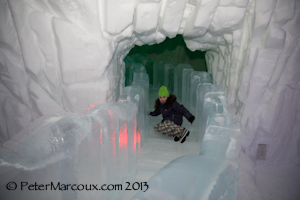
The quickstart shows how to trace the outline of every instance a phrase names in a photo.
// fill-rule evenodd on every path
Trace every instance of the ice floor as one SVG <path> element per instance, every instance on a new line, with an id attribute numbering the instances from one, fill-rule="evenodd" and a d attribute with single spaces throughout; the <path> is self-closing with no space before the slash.
<path id="1" fill-rule="evenodd" d="M 300 167 L 292 166 L 268 166 L 255 168 L 252 162 L 248 156 L 241 152 L 240 157 L 239 181 L 238 200 L 300 200 Z M 183 144 L 173 141 L 173 138 L 158 133 L 153 130 L 153 126 L 162 120 L 162 116 L 152 117 L 150 115 L 149 120 L 150 129 L 149 136 L 143 149 L 143 153 L 136 167 L 128 177 L 127 181 L 132 183 L 136 182 L 147 181 L 163 167 L 171 161 L 181 156 L 188 155 L 199 154 L 201 148 L 197 140 L 194 128 L 185 118 L 184 121 L 183 126 L 191 130 L 191 134 Z M 132 198 L 136 193 L 136 191 L 124 191 L 118 196 L 117 200 L 127 200 Z M 157 91 L 150 87 L 150 111 L 153 111 L 154 101 L 157 97 Z"/>
<path id="2" fill-rule="evenodd" d="M 148 181 L 151 177 L 163 167 L 173 160 L 180 157 L 187 155 L 199 155 L 200 151 L 200 146 L 196 139 L 195 132 L 194 134 L 193 130 L 185 142 L 186 143 L 174 142 L 173 138 L 157 133 L 152 129 L 150 130 L 149 136 L 144 147 L 142 156 L 138 163 L 137 167 L 135 169 L 128 178 L 128 182 L 132 183 L 137 182 L 144 182 Z M 120 200 L 127 200 L 132 198 L 137 191 L 128 192 L 130 191 L 123 191 L 117 199 Z M 150 126 L 153 127 L 157 123 L 161 122 L 161 116 L 156 117 L 150 117 Z M 185 125 L 190 131 L 193 127 Z"/>

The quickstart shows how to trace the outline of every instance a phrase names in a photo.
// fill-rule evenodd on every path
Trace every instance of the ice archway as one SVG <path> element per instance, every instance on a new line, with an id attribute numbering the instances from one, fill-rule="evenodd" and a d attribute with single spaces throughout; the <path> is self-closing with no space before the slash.
<path id="1" fill-rule="evenodd" d="M 258 144 L 267 144 L 267 160 L 259 162 L 278 163 L 286 162 L 299 165 L 300 143 L 300 100 L 299 38 L 300 2 L 295 0 L 185 0 L 91 0 L 87 1 L 53 0 L 0 0 L 0 24 L 1 108 L 0 118 L 1 128 L 1 144 L 9 139 L 32 121 L 41 116 L 57 112 L 66 111 L 79 113 L 95 103 L 112 102 L 117 99 L 124 85 L 124 57 L 134 45 L 161 43 L 166 37 L 174 37 L 178 34 L 182 34 L 189 49 L 207 50 L 206 62 L 215 84 L 223 85 L 226 89 L 226 93 L 233 110 L 239 114 L 243 131 L 242 148 L 254 161 Z"/>

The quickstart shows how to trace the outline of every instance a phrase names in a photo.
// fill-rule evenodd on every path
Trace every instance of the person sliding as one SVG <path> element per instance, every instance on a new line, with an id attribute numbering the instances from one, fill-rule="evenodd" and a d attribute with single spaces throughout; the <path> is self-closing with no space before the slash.
<path id="1" fill-rule="evenodd" d="M 158 97 L 159 97 L 155 102 L 155 111 L 151 112 L 150 113 L 151 116 L 157 116 L 161 114 L 162 114 L 163 118 L 162 122 L 154 126 L 154 130 L 163 134 L 173 137 L 175 142 L 179 141 L 179 139 L 181 143 L 185 142 L 186 138 L 189 134 L 191 132 L 185 128 L 181 126 L 183 121 L 183 116 L 185 116 L 187 120 L 192 124 L 195 119 L 195 118 L 183 105 L 179 104 L 176 100 L 176 96 L 172 94 L 169 95 L 169 93 L 166 86 L 161 86 L 158 93 Z"/>

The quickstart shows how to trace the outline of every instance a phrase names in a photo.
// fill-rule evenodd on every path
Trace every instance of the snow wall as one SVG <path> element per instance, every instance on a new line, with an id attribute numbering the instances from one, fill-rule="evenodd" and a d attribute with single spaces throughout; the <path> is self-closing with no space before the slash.
<path id="1" fill-rule="evenodd" d="M 238 0 L 131 0 L 123 1 L 117 0 L 63 1 L 45 0 L 0 0 L 0 52 L 1 78 L 0 91 L 1 113 L 0 111 L 1 134 L 0 138 L 1 144 L 9 140 L 37 118 L 54 113 L 65 112 L 79 113 L 97 103 L 111 103 L 117 101 L 124 86 L 125 68 L 123 59 L 134 45 L 161 43 L 167 37 L 172 38 L 181 33 L 189 50 L 206 50 L 206 60 L 208 72 L 212 74 L 214 84 L 223 85 L 231 108 L 240 116 L 242 131 L 242 150 L 257 163 L 268 164 L 288 163 L 299 164 L 300 152 L 300 89 L 299 83 L 300 77 L 299 60 L 300 49 L 299 38 L 300 2 L 295 0 Z M 258 145 L 265 145 L 265 160 L 257 160 Z"/>

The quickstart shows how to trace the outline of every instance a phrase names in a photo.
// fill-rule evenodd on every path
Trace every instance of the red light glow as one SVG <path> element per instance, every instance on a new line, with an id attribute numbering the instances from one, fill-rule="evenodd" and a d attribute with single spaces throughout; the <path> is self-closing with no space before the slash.
<path id="1" fill-rule="evenodd" d="M 103 103 L 97 103 L 91 106 L 87 109 L 88 111 L 98 105 L 101 105 Z M 83 114 L 87 112 L 86 110 L 81 113 L 82 114 Z"/>
<path id="2" fill-rule="evenodd" d="M 128 142 L 127 126 L 127 122 L 120 127 L 119 136 L 119 147 L 126 147 Z"/>
<path id="3" fill-rule="evenodd" d="M 139 131 L 138 133 L 137 141 L 140 145 L 141 139 L 141 137 Z"/>
<path id="4" fill-rule="evenodd" d="M 138 147 L 140 147 L 141 137 L 140 133 L 141 132 L 137 131 L 137 122 L 135 119 L 134 124 L 133 131 L 134 129 L 133 137 L 133 145 L 132 150 L 135 151 L 138 144 Z"/>
<path id="5" fill-rule="evenodd" d="M 103 146 L 102 139 L 102 134 L 100 132 L 100 142 L 101 146 Z"/>

